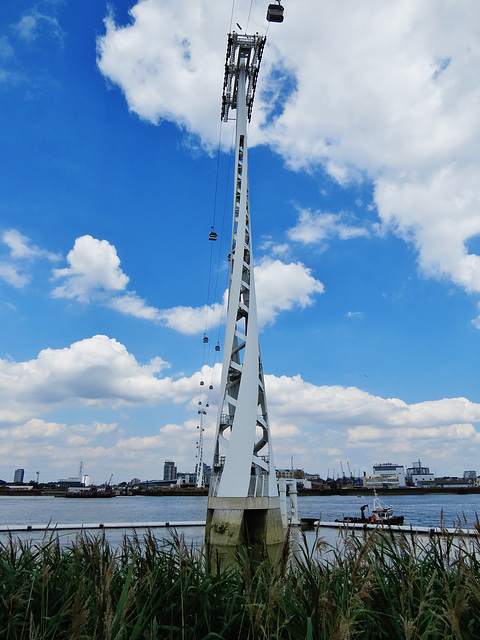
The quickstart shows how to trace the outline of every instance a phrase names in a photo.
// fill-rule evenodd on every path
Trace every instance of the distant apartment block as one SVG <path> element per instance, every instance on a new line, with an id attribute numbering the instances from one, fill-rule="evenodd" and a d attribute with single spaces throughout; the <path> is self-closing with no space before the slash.
<path id="1" fill-rule="evenodd" d="M 195 485 L 197 476 L 196 473 L 192 472 L 181 472 L 176 474 L 176 484 L 180 486 L 183 485 Z"/>
<path id="2" fill-rule="evenodd" d="M 173 461 L 165 460 L 164 465 L 164 475 L 163 479 L 164 481 L 173 482 L 177 479 L 177 469 L 174 462 Z"/>
<path id="3" fill-rule="evenodd" d="M 389 463 L 381 463 L 373 465 L 373 476 L 379 476 L 383 480 L 385 484 L 392 486 L 405 487 L 406 485 L 405 471 L 403 465 L 400 465 L 388 462 Z"/>
<path id="4" fill-rule="evenodd" d="M 433 473 L 431 473 L 429 468 L 422 465 L 420 460 L 413 462 L 413 466 L 407 469 L 406 474 L 406 478 L 407 482 L 410 486 L 419 487 L 429 486 L 435 483 L 435 478 Z"/>
<path id="5" fill-rule="evenodd" d="M 282 478 L 291 479 L 295 478 L 296 479 L 304 479 L 305 475 L 304 470 L 297 468 L 296 469 L 290 468 L 282 469 L 276 468 L 276 475 L 277 479 Z"/>
<path id="6" fill-rule="evenodd" d="M 14 473 L 14 483 L 23 483 L 24 479 L 24 469 L 20 468 L 18 469 L 16 469 Z"/>
<path id="7" fill-rule="evenodd" d="M 406 484 L 400 485 L 399 476 L 396 474 L 365 474 L 363 480 L 363 486 L 368 489 L 396 488 L 402 487 Z"/>
<path id="8" fill-rule="evenodd" d="M 70 478 L 62 479 L 58 479 L 56 484 L 61 487 L 66 487 L 64 488 L 73 487 L 81 487 L 82 485 L 81 479 L 78 477 L 68 477 Z"/>
<path id="9" fill-rule="evenodd" d="M 455 477 L 448 476 L 446 477 L 436 478 L 435 482 L 436 486 L 440 488 L 459 489 L 468 489 L 475 485 L 475 481 L 472 479 L 463 478 Z"/>

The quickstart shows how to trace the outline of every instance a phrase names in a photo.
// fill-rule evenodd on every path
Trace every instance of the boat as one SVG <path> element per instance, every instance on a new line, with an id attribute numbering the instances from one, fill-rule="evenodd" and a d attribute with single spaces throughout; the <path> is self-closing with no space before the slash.
<path id="1" fill-rule="evenodd" d="M 347 524 L 352 523 L 356 523 L 378 525 L 403 525 L 404 521 L 404 516 L 395 515 L 393 511 L 393 507 L 385 505 L 380 499 L 374 490 L 374 497 L 373 506 L 370 517 L 365 515 L 365 511 L 369 506 L 368 504 L 364 505 L 360 508 L 361 512 L 361 516 L 347 516 L 342 519 L 336 519 L 335 522 L 341 522 Z"/>
<path id="2" fill-rule="evenodd" d="M 106 486 L 98 487 L 94 486 L 86 487 L 69 487 L 66 492 L 64 497 L 69 498 L 108 498 L 115 497 L 115 494 L 111 486 L 107 484 Z"/>

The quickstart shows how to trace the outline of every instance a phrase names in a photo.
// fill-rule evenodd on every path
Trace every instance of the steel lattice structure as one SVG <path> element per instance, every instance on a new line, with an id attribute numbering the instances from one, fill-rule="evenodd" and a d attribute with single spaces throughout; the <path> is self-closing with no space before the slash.
<path id="1" fill-rule="evenodd" d="M 236 109 L 236 136 L 234 202 L 226 331 L 212 478 L 210 488 L 210 497 L 257 497 L 261 498 L 278 496 L 272 450 L 259 340 L 251 239 L 251 226 L 248 184 L 247 119 L 250 120 L 258 74 L 266 37 L 255 35 L 241 35 L 234 33 L 228 36 L 221 118 L 226 122 L 230 110 Z"/>

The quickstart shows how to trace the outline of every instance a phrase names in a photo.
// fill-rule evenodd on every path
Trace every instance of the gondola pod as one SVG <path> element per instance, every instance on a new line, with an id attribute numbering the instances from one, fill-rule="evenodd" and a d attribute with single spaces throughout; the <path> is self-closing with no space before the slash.
<path id="1" fill-rule="evenodd" d="M 273 3 L 268 6 L 266 18 L 268 22 L 275 22 L 279 23 L 283 22 L 284 18 L 284 9 L 278 0 L 278 3 Z"/>

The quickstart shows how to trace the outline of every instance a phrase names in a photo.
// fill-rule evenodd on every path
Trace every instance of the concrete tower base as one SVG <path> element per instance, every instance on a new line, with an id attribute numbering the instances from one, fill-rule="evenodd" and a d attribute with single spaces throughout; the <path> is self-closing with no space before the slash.
<path id="1" fill-rule="evenodd" d="M 273 561 L 281 552 L 285 538 L 285 529 L 283 525 L 279 497 L 222 498 L 210 496 L 208 504 L 205 536 L 207 553 L 212 562 L 220 568 L 227 566 L 233 562 L 238 552 L 248 548 L 255 558 L 260 559 L 266 555 Z"/>

